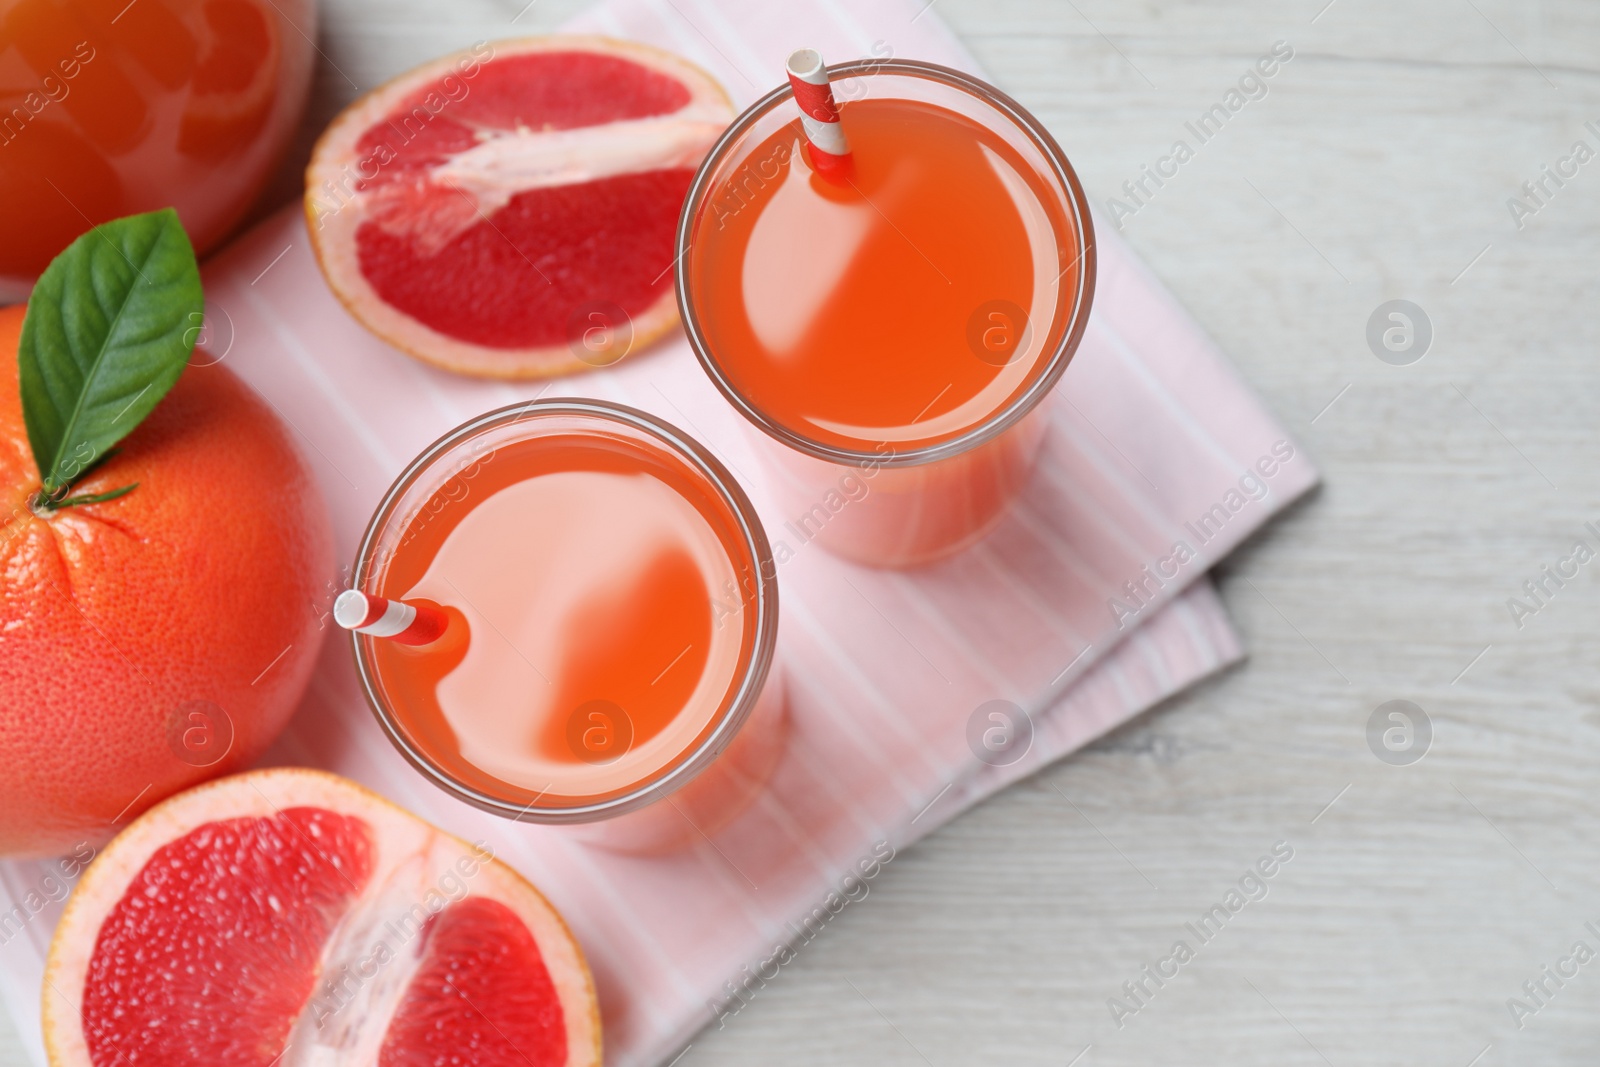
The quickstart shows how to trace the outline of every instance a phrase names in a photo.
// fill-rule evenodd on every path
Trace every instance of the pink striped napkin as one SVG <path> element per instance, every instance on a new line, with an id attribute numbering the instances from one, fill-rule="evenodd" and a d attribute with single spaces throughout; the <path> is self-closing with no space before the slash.
<path id="1" fill-rule="evenodd" d="M 786 666 L 793 738 L 767 795 L 718 838 L 664 859 L 625 858 L 575 845 L 555 829 L 509 823 L 462 805 L 424 783 L 384 740 L 359 694 L 345 640 L 329 641 L 301 712 L 266 762 L 309 763 L 343 772 L 468 839 L 482 839 L 538 884 L 567 916 L 589 955 L 601 990 L 608 1058 L 613 1064 L 654 1064 L 674 1054 L 697 1030 L 739 1006 L 732 985 L 782 966 L 785 945 L 805 942 L 892 853 L 1007 783 L 1046 765 L 1242 655 L 1239 644 L 1204 570 L 1317 480 L 1303 452 L 1239 380 L 1223 356 L 1109 227 L 1099 227 L 1100 281 L 1087 337 L 1052 401 L 1054 419 L 1040 468 L 1022 502 L 994 535 L 968 553 L 931 569 L 903 574 L 855 568 L 803 543 L 782 570 L 781 656 Z M 441 432 L 481 411 L 539 394 L 540 387 L 490 384 L 438 373 L 392 351 L 353 322 L 328 292 L 313 261 L 298 208 L 265 222 L 207 265 L 207 290 L 228 364 L 252 383 L 299 433 L 331 505 L 342 558 L 347 561 L 378 498 L 406 461 Z M 771 6 L 723 0 L 607 0 L 570 28 L 640 39 L 684 53 L 717 74 L 741 106 L 781 80 L 785 54 L 803 42 L 835 60 L 888 52 L 976 70 L 970 57 L 922 0 L 833 0 Z M 598 395 L 652 411 L 704 440 L 746 483 L 775 539 L 787 535 L 743 446 L 738 417 L 709 386 L 681 335 L 610 370 L 555 382 L 543 395 Z M 11 929 L 0 919 L 0 988 L 37 1056 L 40 967 L 58 904 Z M 1011 700 L 1031 712 L 1036 734 L 1025 758 L 1004 768 L 979 763 L 966 739 L 973 711 L 991 699 Z M 41 865 L 0 863 L 0 888 L 12 906 L 41 884 Z"/>

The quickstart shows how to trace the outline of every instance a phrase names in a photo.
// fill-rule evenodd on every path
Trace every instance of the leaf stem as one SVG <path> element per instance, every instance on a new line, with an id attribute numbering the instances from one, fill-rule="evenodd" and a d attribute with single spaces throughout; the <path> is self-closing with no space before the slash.
<path id="1" fill-rule="evenodd" d="M 63 508 L 104 502 L 116 499 L 129 493 L 138 487 L 139 483 L 132 483 L 113 490 L 98 493 L 62 496 L 71 486 L 64 486 L 55 493 L 47 493 L 43 490 L 36 494 L 30 503 L 35 514 L 45 517 L 55 511 Z"/>

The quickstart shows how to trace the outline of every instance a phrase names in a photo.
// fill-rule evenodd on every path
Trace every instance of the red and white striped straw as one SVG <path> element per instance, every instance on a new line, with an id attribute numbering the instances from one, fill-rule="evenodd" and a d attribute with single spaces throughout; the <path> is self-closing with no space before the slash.
<path id="1" fill-rule="evenodd" d="M 426 605 L 369 595 L 351 588 L 340 593 L 334 604 L 334 620 L 343 628 L 409 645 L 424 645 L 437 640 L 445 631 L 449 619 L 444 612 Z"/>
<path id="2" fill-rule="evenodd" d="M 796 102 L 802 113 L 803 128 L 811 149 L 812 162 L 815 169 L 826 177 L 838 179 L 847 175 L 851 160 L 850 149 L 839 120 L 839 110 L 830 87 L 828 72 L 819 52 L 813 49 L 799 49 L 789 56 L 786 67 Z"/>

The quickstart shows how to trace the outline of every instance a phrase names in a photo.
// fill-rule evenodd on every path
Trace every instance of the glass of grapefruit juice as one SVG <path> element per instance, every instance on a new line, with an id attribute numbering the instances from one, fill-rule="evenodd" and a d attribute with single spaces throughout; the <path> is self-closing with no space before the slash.
<path id="1" fill-rule="evenodd" d="M 777 591 L 769 543 L 747 498 L 724 467 L 690 437 L 640 411 L 599 401 L 568 399 L 517 404 L 473 419 L 433 444 L 408 467 L 382 501 L 360 546 L 353 584 L 358 591 L 442 610 L 449 620 L 442 636 L 420 647 L 353 632 L 359 676 L 382 728 L 411 763 L 444 789 L 492 813 L 533 822 L 576 825 L 575 834 L 626 851 L 659 851 L 716 832 L 755 798 L 781 756 L 785 710 L 776 671 Z"/>
<path id="2" fill-rule="evenodd" d="M 298 121 L 312 76 L 316 12 L 315 0 L 142 0 L 135 4 L 110 0 L 0 0 L 0 199 L 9 207 L 0 217 L 0 299 L 24 298 L 39 272 L 82 231 L 115 217 L 173 205 L 201 256 L 218 243 L 243 217 L 268 180 Z"/>
<path id="3" fill-rule="evenodd" d="M 1046 426 L 1039 404 L 1061 376 L 1084 331 L 1094 288 L 1095 248 L 1087 202 L 1074 171 L 1050 134 L 1019 105 L 986 83 L 933 64 L 894 60 L 850 63 L 828 68 L 852 162 L 839 180 L 816 173 L 789 86 L 768 94 L 737 119 L 701 165 L 679 221 L 679 305 L 693 348 L 716 386 L 775 447 L 765 449 L 791 527 L 842 556 L 876 566 L 914 566 L 954 553 L 988 533 L 1026 481 Z"/>

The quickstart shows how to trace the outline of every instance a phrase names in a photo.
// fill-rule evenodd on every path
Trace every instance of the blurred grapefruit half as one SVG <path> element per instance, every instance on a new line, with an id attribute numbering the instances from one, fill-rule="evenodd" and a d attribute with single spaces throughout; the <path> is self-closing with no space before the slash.
<path id="1" fill-rule="evenodd" d="M 332 290 L 358 320 L 387 342 L 428 362 L 463 373 L 498 378 L 543 377 L 610 363 L 661 335 L 677 321 L 672 272 L 675 222 L 695 169 L 733 116 L 730 101 L 711 76 L 682 58 L 647 46 L 599 37 L 556 36 L 492 42 L 430 62 L 371 92 L 344 111 L 320 138 L 307 173 L 306 208 L 314 249 Z"/>
<path id="2" fill-rule="evenodd" d="M 492 849 L 455 839 L 343 778 L 319 771 L 277 768 L 221 779 L 161 803 L 128 827 L 88 869 L 70 899 L 52 944 L 43 991 L 45 1040 L 52 1067 L 220 1067 L 314 1067 L 408 1067 L 460 1062 L 485 1067 L 599 1067 L 600 1023 L 591 978 L 580 949 L 557 913 L 531 885 L 492 857 Z"/>

